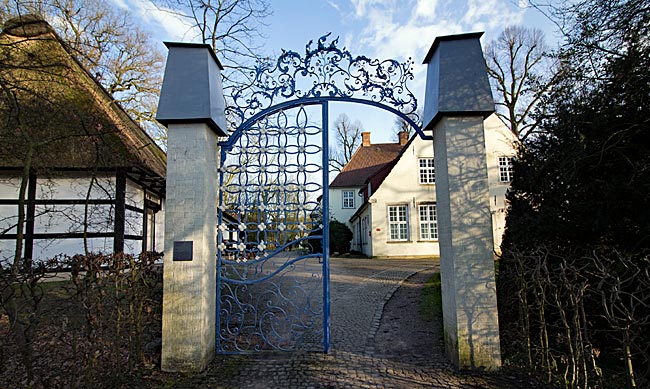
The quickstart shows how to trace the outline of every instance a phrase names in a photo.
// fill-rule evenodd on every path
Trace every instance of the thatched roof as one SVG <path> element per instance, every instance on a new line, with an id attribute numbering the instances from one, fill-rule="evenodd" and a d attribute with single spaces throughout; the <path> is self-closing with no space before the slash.
<path id="1" fill-rule="evenodd" d="M 38 171 L 53 170 L 86 170 L 99 169 L 103 170 L 122 169 L 138 174 L 142 179 L 163 190 L 166 167 L 165 154 L 143 130 L 121 107 L 72 55 L 70 49 L 44 20 L 33 16 L 24 16 L 6 22 L 0 37 L 0 168 L 22 168 L 32 152 L 31 166 Z"/>

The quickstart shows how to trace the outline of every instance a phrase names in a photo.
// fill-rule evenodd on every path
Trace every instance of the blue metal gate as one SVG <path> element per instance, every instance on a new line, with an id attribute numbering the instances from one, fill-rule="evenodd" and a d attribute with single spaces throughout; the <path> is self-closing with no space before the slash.
<path id="1" fill-rule="evenodd" d="M 221 353 L 237 353 L 270 350 L 329 350 L 329 287 L 328 110 L 330 101 L 354 102 L 375 106 L 392 112 L 406 121 L 422 136 L 415 113 L 418 102 L 405 84 L 412 79 L 411 62 L 401 63 L 394 60 L 372 60 L 362 56 L 352 57 L 348 51 L 336 47 L 337 39 L 326 45 L 327 35 L 320 38 L 315 49 L 308 43 L 304 57 L 293 51 L 284 51 L 275 63 L 265 62 L 256 66 L 253 82 L 233 92 L 226 113 L 235 130 L 227 141 L 221 143 L 219 175 L 217 301 L 217 350 Z"/>
<path id="2" fill-rule="evenodd" d="M 222 146 L 220 176 L 218 270 L 218 346 L 220 352 L 260 351 L 266 349 L 282 350 L 328 348 L 328 260 L 327 174 L 327 134 L 322 122 L 313 123 L 308 120 L 312 106 L 299 106 L 283 110 L 269 110 L 248 125 L 240 127 L 238 135 Z"/>

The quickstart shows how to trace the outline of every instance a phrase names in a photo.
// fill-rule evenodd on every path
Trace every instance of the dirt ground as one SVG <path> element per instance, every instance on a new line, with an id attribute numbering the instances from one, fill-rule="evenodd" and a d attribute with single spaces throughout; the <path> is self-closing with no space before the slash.
<path id="1" fill-rule="evenodd" d="M 403 282 L 384 307 L 380 326 L 375 337 L 375 349 L 378 355 L 382 355 L 390 360 L 402 360 L 406 359 L 417 360 L 429 365 L 433 362 L 445 364 L 443 338 L 440 318 L 426 318 L 419 312 L 422 290 L 426 281 L 433 275 L 434 269 L 429 269 L 415 274 Z"/>
<path id="2" fill-rule="evenodd" d="M 420 303 L 422 296 L 422 291 L 426 282 L 436 270 L 430 269 L 415 274 L 404 281 L 386 304 L 381 319 L 381 323 L 375 338 L 375 348 L 377 355 L 391 361 L 408 363 L 420 367 L 423 371 L 434 370 L 445 372 L 452 375 L 462 387 L 475 388 L 540 388 L 544 386 L 521 373 L 505 369 L 498 373 L 485 374 L 480 372 L 457 371 L 448 360 L 445 354 L 442 321 L 442 317 L 429 315 L 428 319 L 420 311 Z"/>

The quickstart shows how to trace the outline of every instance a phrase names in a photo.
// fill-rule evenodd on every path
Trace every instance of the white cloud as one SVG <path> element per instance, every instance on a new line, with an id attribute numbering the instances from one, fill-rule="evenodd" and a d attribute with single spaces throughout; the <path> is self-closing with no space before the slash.
<path id="1" fill-rule="evenodd" d="M 122 9 L 126 10 L 130 9 L 124 0 L 111 0 L 116 6 Z"/>
<path id="2" fill-rule="evenodd" d="M 525 11 L 512 4 L 498 0 L 402 0 L 398 1 L 386 0 L 350 0 L 357 24 L 364 26 L 355 36 L 351 36 L 348 41 L 357 44 L 350 49 L 363 48 L 365 54 L 380 58 L 404 58 L 413 57 L 416 62 L 423 58 L 433 40 L 437 36 L 477 31 L 486 31 L 487 40 L 493 38 L 507 25 L 521 23 Z"/>
<path id="3" fill-rule="evenodd" d="M 503 1 L 493 0 L 467 0 L 467 10 L 465 14 L 462 18 L 464 24 L 475 27 L 475 30 L 485 30 L 502 29 L 508 25 L 521 23 L 524 11 L 521 9 L 514 10 L 504 6 Z"/>
<path id="4" fill-rule="evenodd" d="M 339 5 L 333 0 L 326 0 L 326 1 L 331 7 L 340 12 L 341 10 Z"/>
<path id="5" fill-rule="evenodd" d="M 416 19 L 425 18 L 423 19 L 435 17 L 436 8 L 438 5 L 438 0 L 417 0 L 414 12 L 414 16 Z"/>
<path id="6" fill-rule="evenodd" d="M 183 41 L 196 41 L 199 34 L 186 19 L 167 8 L 155 6 L 150 0 L 111 0 L 117 5 L 128 9 L 141 20 L 152 28 L 160 30 L 162 34 L 156 34 L 164 40 Z"/>
<path id="7" fill-rule="evenodd" d="M 395 9 L 396 5 L 395 0 L 350 0 L 354 8 L 357 17 L 363 17 L 367 13 L 369 9 L 386 8 L 391 9 Z"/>
<path id="8" fill-rule="evenodd" d="M 424 89 L 426 66 L 420 65 L 436 36 L 479 31 L 486 31 L 484 39 L 490 40 L 497 36 L 506 25 L 521 23 L 525 10 L 517 7 L 518 5 L 497 0 L 349 0 L 352 6 L 351 13 L 355 23 L 362 27 L 345 35 L 346 45 L 353 54 L 361 54 L 380 59 L 394 58 L 402 62 L 411 57 L 414 62 L 413 71 L 415 76 L 411 86 L 416 96 L 420 96 Z"/>

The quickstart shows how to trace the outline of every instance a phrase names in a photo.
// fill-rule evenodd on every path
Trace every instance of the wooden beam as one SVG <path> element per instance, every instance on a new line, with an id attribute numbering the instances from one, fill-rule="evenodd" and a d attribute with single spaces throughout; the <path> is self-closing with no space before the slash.
<path id="1" fill-rule="evenodd" d="M 34 240 L 47 239 L 74 239 L 93 238 L 111 238 L 115 236 L 113 232 L 93 232 L 85 234 L 81 232 L 75 232 L 73 233 L 34 233 L 32 237 Z M 0 240 L 15 240 L 17 236 L 16 234 L 4 234 L 0 236 Z M 135 235 L 124 235 L 124 240 L 141 240 L 143 236 Z"/>
<path id="2" fill-rule="evenodd" d="M 126 176 L 124 172 L 120 170 L 116 174 L 115 206 L 114 229 L 114 236 L 113 249 L 114 253 L 119 253 L 124 251 L 125 218 L 126 202 L 125 204 L 126 186 Z"/>

